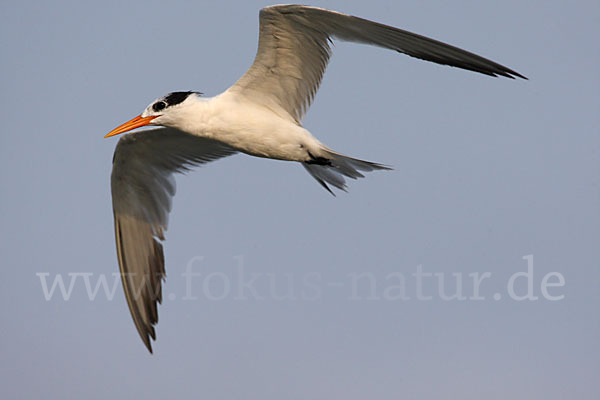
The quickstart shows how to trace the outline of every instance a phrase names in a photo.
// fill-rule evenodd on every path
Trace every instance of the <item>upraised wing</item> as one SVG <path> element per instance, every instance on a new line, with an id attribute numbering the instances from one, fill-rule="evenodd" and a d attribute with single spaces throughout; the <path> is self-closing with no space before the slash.
<path id="1" fill-rule="evenodd" d="M 228 91 L 247 96 L 255 102 L 261 102 L 272 109 L 286 111 L 297 123 L 301 120 L 317 91 L 331 53 L 330 41 L 334 38 L 347 41 L 364 43 L 394 50 L 421 59 L 474 71 L 491 76 L 518 77 L 526 79 L 523 75 L 492 61 L 461 49 L 429 38 L 368 20 L 320 8 L 296 5 L 280 5 L 263 8 L 260 12 L 260 28 L 258 50 L 253 65 Z"/>
<path id="2" fill-rule="evenodd" d="M 127 302 L 136 327 L 146 347 L 152 352 L 150 337 L 155 340 L 154 325 L 158 322 L 157 303 L 161 302 L 161 282 L 165 275 L 163 250 L 161 242 L 167 227 L 172 197 L 175 193 L 175 183 L 173 173 L 186 171 L 192 166 L 212 161 L 236 153 L 234 149 L 216 141 L 193 136 L 175 129 L 167 128 L 161 128 L 131 133 L 121 138 L 115 150 L 111 179 L 116 245 L 123 286 Z"/>

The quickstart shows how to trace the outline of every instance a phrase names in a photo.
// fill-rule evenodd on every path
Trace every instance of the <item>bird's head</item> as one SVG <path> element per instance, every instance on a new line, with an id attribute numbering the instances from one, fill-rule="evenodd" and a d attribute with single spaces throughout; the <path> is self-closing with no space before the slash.
<path id="1" fill-rule="evenodd" d="M 154 101 L 138 116 L 114 129 L 105 136 L 105 138 L 124 133 L 137 128 L 148 125 L 169 126 L 176 127 L 178 119 L 177 117 L 186 107 L 187 103 L 192 103 L 190 102 L 202 93 L 189 91 L 187 92 L 173 92 L 159 98 Z"/>

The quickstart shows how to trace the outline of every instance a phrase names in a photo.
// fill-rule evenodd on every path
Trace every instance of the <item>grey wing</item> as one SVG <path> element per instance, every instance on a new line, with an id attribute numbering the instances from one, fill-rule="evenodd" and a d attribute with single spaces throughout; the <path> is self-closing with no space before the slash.
<path id="1" fill-rule="evenodd" d="M 165 275 L 163 251 L 161 242 L 167 227 L 172 196 L 176 193 L 173 173 L 186 171 L 190 166 L 204 163 L 233 154 L 235 150 L 219 142 L 193 136 L 172 128 L 159 128 L 129 134 L 121 138 L 115 150 L 111 178 L 111 185 L 117 253 L 125 296 L 136 327 L 146 347 L 152 352 L 150 338 L 155 339 L 154 325 L 158 322 L 157 303 L 161 303 L 161 282 Z"/>
<path id="2" fill-rule="evenodd" d="M 368 20 L 320 8 L 295 5 L 282 5 L 263 8 L 260 12 L 260 28 L 258 50 L 253 66 L 228 90 L 245 95 L 274 109 L 282 109 L 299 122 L 309 106 L 319 86 L 331 53 L 330 42 L 332 38 L 348 41 L 364 43 L 394 50 L 420 59 L 461 68 L 492 76 L 517 77 L 526 78 L 513 70 L 475 54 L 429 38 Z"/>

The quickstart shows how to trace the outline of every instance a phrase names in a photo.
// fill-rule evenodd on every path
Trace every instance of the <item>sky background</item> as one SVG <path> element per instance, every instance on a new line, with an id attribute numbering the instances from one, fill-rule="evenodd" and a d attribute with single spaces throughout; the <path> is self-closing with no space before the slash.
<path id="1" fill-rule="evenodd" d="M 69 273 L 91 274 L 92 284 L 102 275 L 111 283 L 117 270 L 109 182 L 115 138 L 102 139 L 109 130 L 139 114 L 152 100 L 171 91 L 198 90 L 211 97 L 225 90 L 251 65 L 257 46 L 258 10 L 270 2 L 32 1 L 0 4 L 0 77 L 2 121 L 0 152 L 2 278 L 0 284 L 0 397 L 67 399 L 192 398 L 215 399 L 482 399 L 598 399 L 600 367 L 600 245 L 600 91 L 599 2 L 550 1 L 319 1 L 317 5 L 393 25 L 447 42 L 493 59 L 529 77 L 530 81 L 499 79 L 428 63 L 377 48 L 339 42 L 304 126 L 336 151 L 393 166 L 395 171 L 371 173 L 334 198 L 321 188 L 299 165 L 238 155 L 212 163 L 177 179 L 178 186 L 165 247 L 167 275 L 153 355 L 148 354 L 136 332 L 119 283 L 112 301 L 101 293 L 91 302 L 80 274 L 67 301 L 57 293 L 46 302 L 39 274 L 69 280 Z M 531 284 L 536 301 L 511 299 L 507 286 L 512 275 L 526 271 L 532 259 Z M 454 293 L 456 275 L 461 277 L 465 300 L 443 300 L 436 279 L 443 275 L 446 293 Z M 541 294 L 543 276 L 555 272 L 546 282 L 565 283 L 547 292 L 563 299 L 550 301 Z M 418 270 L 439 275 L 425 279 L 421 290 L 432 300 L 419 300 L 415 275 Z M 476 301 L 470 274 L 486 275 Z M 516 295 L 527 293 L 527 276 L 514 280 Z M 187 293 L 186 267 L 198 274 Z M 405 297 L 399 296 L 400 276 L 405 277 Z M 241 285 L 256 276 L 253 292 Z"/>

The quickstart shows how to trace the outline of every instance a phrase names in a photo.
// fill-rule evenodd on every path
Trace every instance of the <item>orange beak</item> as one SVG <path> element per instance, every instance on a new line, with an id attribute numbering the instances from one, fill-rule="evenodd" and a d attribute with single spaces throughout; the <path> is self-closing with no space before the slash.
<path id="1" fill-rule="evenodd" d="M 140 115 L 110 131 L 104 138 L 106 138 L 126 132 L 140 127 L 148 125 L 152 120 L 159 116 L 155 116 L 143 117 Z"/>

